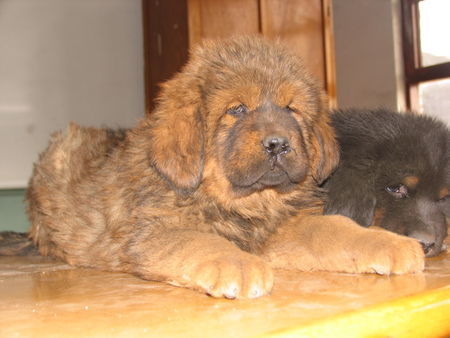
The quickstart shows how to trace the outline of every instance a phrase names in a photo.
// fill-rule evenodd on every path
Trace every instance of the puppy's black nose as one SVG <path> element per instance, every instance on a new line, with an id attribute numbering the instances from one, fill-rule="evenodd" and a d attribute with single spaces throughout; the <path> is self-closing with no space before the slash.
<path id="1" fill-rule="evenodd" d="M 435 243 L 433 242 L 427 242 L 421 241 L 419 240 L 420 243 L 422 247 L 425 254 L 428 254 L 434 247 Z"/>
<path id="2" fill-rule="evenodd" d="M 286 153 L 290 151 L 290 147 L 288 139 L 286 137 L 274 135 L 269 135 L 263 139 L 262 143 L 267 153 L 268 153 L 272 155 L 277 155 Z"/>
<path id="3" fill-rule="evenodd" d="M 440 244 L 436 242 L 436 237 L 433 230 L 432 232 L 429 227 L 426 229 L 416 230 L 406 234 L 409 237 L 416 238 L 414 239 L 418 240 L 421 245 L 424 252 L 427 257 L 430 257 L 440 251 Z"/>

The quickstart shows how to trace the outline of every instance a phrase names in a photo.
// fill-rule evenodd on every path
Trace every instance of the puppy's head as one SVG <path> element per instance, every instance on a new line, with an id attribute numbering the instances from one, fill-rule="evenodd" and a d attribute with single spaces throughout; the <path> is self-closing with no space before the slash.
<path id="1" fill-rule="evenodd" d="M 329 125 L 325 96 L 307 73 L 298 59 L 280 46 L 256 37 L 246 37 L 216 42 L 208 42 L 194 51 L 190 61 L 182 71 L 164 85 L 155 112 L 149 116 L 150 132 L 152 141 L 149 153 L 155 168 L 178 189 L 194 189 L 204 180 L 222 187 L 235 196 L 243 196 L 267 189 L 285 192 L 298 188 L 307 177 L 312 177 L 317 182 L 322 182 L 333 170 L 338 160 L 338 153 L 333 131 Z"/>
<path id="2" fill-rule="evenodd" d="M 417 239 L 421 243 L 425 253 L 429 257 L 437 255 L 447 247 L 442 243 L 447 235 L 447 223 L 446 219 L 449 214 L 449 197 L 447 188 L 436 189 L 426 185 L 429 181 L 429 177 L 422 177 L 423 180 L 416 176 L 405 176 L 401 183 L 389 184 L 385 187 L 385 194 L 388 196 L 380 196 L 374 219 L 372 224 L 403 235 Z M 417 184 L 409 185 L 411 180 L 419 182 Z"/>
<path id="3" fill-rule="evenodd" d="M 343 152 L 342 161 L 334 175 L 327 183 L 329 200 L 324 211 L 330 214 L 338 213 L 348 216 L 364 226 L 376 225 L 391 231 L 414 238 L 421 242 L 427 256 L 437 255 L 446 247 L 442 244 L 447 234 L 447 218 L 450 214 L 450 200 L 449 196 L 450 182 L 450 133 L 444 124 L 428 117 L 378 110 L 380 111 L 352 111 L 338 112 L 333 115 L 333 120 Z"/>
<path id="4" fill-rule="evenodd" d="M 450 215 L 450 198 L 449 191 L 450 183 L 447 177 L 450 170 L 450 165 L 446 162 L 449 157 L 445 155 L 446 151 L 438 143 L 434 143 L 434 147 L 429 144 L 416 145 L 416 147 L 423 147 L 422 151 L 417 149 L 415 154 L 411 154 L 414 158 L 414 163 L 405 159 L 399 161 L 405 166 L 397 167 L 390 167 L 390 176 L 380 175 L 377 182 L 379 188 L 376 193 L 377 207 L 373 223 L 388 230 L 417 239 L 422 245 L 426 256 L 430 257 L 437 255 L 447 247 L 442 243 L 447 235 L 447 219 Z M 400 160 L 391 158 L 391 165 Z M 435 161 L 429 159 L 434 156 L 439 155 Z"/>

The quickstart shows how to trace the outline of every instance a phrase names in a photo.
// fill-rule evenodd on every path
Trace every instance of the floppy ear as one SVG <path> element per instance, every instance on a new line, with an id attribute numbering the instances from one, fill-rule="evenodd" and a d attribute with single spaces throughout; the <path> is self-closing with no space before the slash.
<path id="1" fill-rule="evenodd" d="M 204 131 L 201 113 L 199 87 L 193 75 L 186 71 L 178 74 L 172 79 L 163 84 L 161 92 L 157 100 L 157 105 L 154 112 L 149 115 L 146 123 L 149 128 L 149 159 L 159 173 L 171 183 L 177 190 L 194 190 L 199 184 L 202 176 L 204 151 Z"/>
<path id="2" fill-rule="evenodd" d="M 313 177 L 318 184 L 321 184 L 335 169 L 339 161 L 339 149 L 334 130 L 330 124 L 329 117 L 327 114 L 317 121 L 313 122 L 312 129 L 312 134 L 310 138 L 311 149 L 310 152 L 310 164 Z"/>
<path id="3" fill-rule="evenodd" d="M 327 192 L 327 199 L 324 210 L 324 214 L 338 214 L 346 216 L 352 219 L 359 224 L 366 227 L 370 226 L 373 220 L 376 203 L 376 198 L 374 188 L 374 182 L 370 182 L 370 175 L 347 167 L 343 163 L 324 185 Z"/>

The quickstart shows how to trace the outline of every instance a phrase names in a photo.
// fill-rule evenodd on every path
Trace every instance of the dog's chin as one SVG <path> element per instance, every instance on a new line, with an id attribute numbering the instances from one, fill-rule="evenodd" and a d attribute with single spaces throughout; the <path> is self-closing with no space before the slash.
<path id="1" fill-rule="evenodd" d="M 231 178 L 230 181 L 234 192 L 240 196 L 250 195 L 250 194 L 268 189 L 272 189 L 280 193 L 287 193 L 293 191 L 304 179 L 306 175 L 302 173 L 296 173 L 295 175 L 291 175 L 282 169 L 277 167 L 268 170 L 259 176 L 255 177 L 251 180 L 247 177 L 245 181 L 238 180 Z"/>
<path id="2" fill-rule="evenodd" d="M 285 183 L 290 183 L 290 179 L 287 173 L 279 168 L 275 168 L 268 171 L 262 176 L 259 179 L 256 183 L 258 183 L 263 186 L 268 187 L 275 187 L 279 186 L 287 184 Z"/>

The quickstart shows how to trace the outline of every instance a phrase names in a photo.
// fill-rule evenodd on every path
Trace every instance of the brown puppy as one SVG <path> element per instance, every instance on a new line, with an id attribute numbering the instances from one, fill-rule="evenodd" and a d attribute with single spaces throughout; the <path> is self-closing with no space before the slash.
<path id="1" fill-rule="evenodd" d="M 183 70 L 163 86 L 155 111 L 127 133 L 71 125 L 65 133 L 56 133 L 36 165 L 28 192 L 29 213 L 32 224 L 31 235 L 41 254 L 55 256 L 75 265 L 136 274 L 144 278 L 192 288 L 216 297 L 257 297 L 270 292 L 273 280 L 271 267 L 352 272 L 404 273 L 421 271 L 424 266 L 423 251 L 415 240 L 381 230 L 364 229 L 343 216 L 321 216 L 323 196 L 318 186 L 332 171 L 338 162 L 338 152 L 322 92 L 307 74 L 297 58 L 282 48 L 258 38 L 239 38 L 205 45 L 196 50 Z"/>

